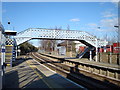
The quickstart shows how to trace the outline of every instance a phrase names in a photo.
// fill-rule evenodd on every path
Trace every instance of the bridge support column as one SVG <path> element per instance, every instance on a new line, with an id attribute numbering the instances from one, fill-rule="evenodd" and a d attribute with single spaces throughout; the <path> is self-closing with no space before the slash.
<path id="1" fill-rule="evenodd" d="M 92 51 L 90 49 L 90 61 L 92 61 Z"/>

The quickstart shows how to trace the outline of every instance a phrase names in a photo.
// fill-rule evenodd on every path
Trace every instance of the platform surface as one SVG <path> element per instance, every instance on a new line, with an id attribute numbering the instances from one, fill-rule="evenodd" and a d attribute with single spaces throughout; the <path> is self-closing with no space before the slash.
<path id="1" fill-rule="evenodd" d="M 35 60 L 31 58 L 28 59 L 19 61 L 19 64 L 17 66 L 11 67 L 7 67 L 5 72 L 4 79 L 5 85 L 4 83 L 4 88 L 24 88 L 22 89 L 27 88 L 39 88 L 56 89 L 60 88 L 64 89 L 71 88 L 82 89 L 86 89 L 83 86 L 79 85 L 68 79 L 67 79 L 53 71 L 42 64 L 41 64 Z"/>
<path id="2" fill-rule="evenodd" d="M 64 59 L 71 61 L 78 62 L 86 64 L 96 65 L 103 66 L 110 68 L 113 68 L 120 69 L 120 65 L 112 64 L 105 63 L 93 61 L 94 60 L 91 61 L 86 58 L 80 58 L 82 59 L 76 58 L 70 57 L 70 58 L 65 56 L 57 55 L 50 54 L 42 53 L 43 54 L 48 55 L 46 56 L 54 57 L 60 59 L 58 58 L 62 59 L 66 58 Z"/>

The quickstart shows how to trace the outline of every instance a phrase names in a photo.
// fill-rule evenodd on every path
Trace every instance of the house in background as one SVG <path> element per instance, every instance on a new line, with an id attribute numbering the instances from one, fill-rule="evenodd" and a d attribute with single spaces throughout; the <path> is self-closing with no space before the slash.
<path id="1" fill-rule="evenodd" d="M 57 47 L 58 55 L 66 55 L 66 47 L 64 46 L 59 46 Z"/>
<path id="2" fill-rule="evenodd" d="M 66 42 L 62 41 L 64 42 L 59 43 L 57 46 L 57 51 L 58 55 L 66 55 Z"/>
<path id="3" fill-rule="evenodd" d="M 87 46 L 82 43 L 78 41 L 74 41 L 76 50 L 76 53 L 78 53 L 82 51 L 83 52 Z"/>
<path id="4" fill-rule="evenodd" d="M 66 55 L 71 57 L 73 55 L 71 54 L 76 54 L 80 52 L 83 52 L 87 46 L 78 41 L 64 41 L 60 43 L 57 45 L 58 56 L 59 55 Z M 67 55 L 68 54 L 70 55 Z"/>
<path id="5" fill-rule="evenodd" d="M 120 53 L 120 43 L 112 43 L 112 45 L 107 45 L 104 47 L 99 48 L 99 52 L 109 52 L 116 53 Z"/>

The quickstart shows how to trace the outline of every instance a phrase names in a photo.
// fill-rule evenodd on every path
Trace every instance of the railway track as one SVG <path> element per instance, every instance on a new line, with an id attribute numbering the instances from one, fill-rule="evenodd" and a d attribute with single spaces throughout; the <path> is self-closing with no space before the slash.
<path id="1" fill-rule="evenodd" d="M 30 54 L 32 57 L 33 58 L 42 64 L 43 64 L 48 67 L 60 74 L 65 77 L 72 80 L 73 81 L 79 84 L 84 86 L 85 87 L 89 89 L 93 88 L 100 89 L 100 88 L 104 89 L 109 88 L 107 89 L 112 90 L 114 88 L 119 88 L 119 87 L 115 85 L 110 83 L 97 80 L 93 78 L 91 78 L 92 76 L 91 74 L 91 77 L 87 76 L 83 75 L 85 74 L 80 73 L 78 68 L 76 67 L 78 66 L 74 66 L 66 65 L 64 64 L 63 61 L 56 59 L 52 59 L 43 55 L 41 55 L 37 53 L 32 53 Z M 87 74 L 89 72 L 83 72 Z"/>

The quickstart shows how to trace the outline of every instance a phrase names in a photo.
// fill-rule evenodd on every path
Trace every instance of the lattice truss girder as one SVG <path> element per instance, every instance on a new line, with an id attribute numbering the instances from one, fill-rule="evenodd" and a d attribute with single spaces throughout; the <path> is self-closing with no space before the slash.
<path id="1" fill-rule="evenodd" d="M 34 38 L 35 40 L 35 38 L 38 39 L 55 39 L 66 40 L 64 39 L 73 40 L 83 40 L 92 45 L 93 46 L 97 46 L 95 45 L 99 46 L 97 47 L 104 46 L 107 44 L 107 41 L 103 40 L 97 39 L 96 38 L 95 36 L 89 34 L 89 33 L 81 31 L 75 30 L 77 31 L 73 30 L 58 30 L 48 29 L 34 28 L 30 28 L 17 34 L 17 36 L 15 36 L 15 37 L 17 44 L 18 45 L 24 42 Z M 97 44 L 96 45 L 96 40 L 97 40 Z"/>

